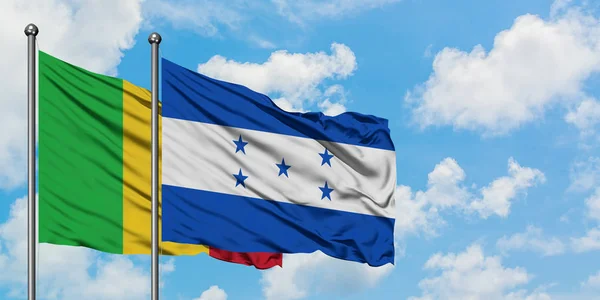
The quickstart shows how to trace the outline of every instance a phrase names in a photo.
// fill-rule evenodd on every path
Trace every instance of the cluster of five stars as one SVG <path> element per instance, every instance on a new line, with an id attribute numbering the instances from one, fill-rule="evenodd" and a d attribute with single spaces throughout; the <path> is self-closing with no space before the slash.
<path id="1" fill-rule="evenodd" d="M 243 140 L 241 134 L 238 139 L 239 140 L 232 140 L 236 147 L 235 153 L 242 152 L 245 156 L 246 152 L 244 147 L 249 143 Z M 284 175 L 289 178 L 288 170 L 292 167 L 286 164 L 283 157 L 281 163 L 275 164 L 279 169 L 278 176 Z M 236 180 L 236 187 L 240 185 L 246 188 L 245 181 L 249 176 L 243 175 L 241 168 L 240 167 L 238 174 L 232 174 Z M 331 193 L 335 189 L 331 189 L 328 185 L 326 180 L 323 187 L 319 187 L 322 193 L 321 199 L 327 198 L 331 201 Z M 331 159 L 334 156 L 328 152 L 328 149 L 325 149 L 324 153 L 319 153 L 322 159 L 321 166 L 328 164 L 331 168 Z"/>

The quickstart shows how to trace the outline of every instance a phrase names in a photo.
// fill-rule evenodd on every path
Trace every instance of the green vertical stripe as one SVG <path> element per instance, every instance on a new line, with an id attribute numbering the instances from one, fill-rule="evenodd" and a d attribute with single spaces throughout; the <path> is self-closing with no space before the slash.
<path id="1" fill-rule="evenodd" d="M 69 64 L 40 51 L 39 56 L 39 234 L 39 241 L 53 244 L 83 246 L 111 253 L 122 253 L 123 249 L 122 203 L 123 195 L 123 143 L 122 139 L 123 125 L 123 85 L 122 80 L 92 73 L 81 68 Z"/>

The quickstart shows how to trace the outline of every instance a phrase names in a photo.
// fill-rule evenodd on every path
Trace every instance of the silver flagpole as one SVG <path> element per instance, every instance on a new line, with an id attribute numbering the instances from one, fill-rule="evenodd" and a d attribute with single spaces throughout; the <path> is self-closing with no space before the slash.
<path id="1" fill-rule="evenodd" d="M 28 253 L 28 300 L 36 300 L 36 248 L 37 244 L 36 229 L 36 162 L 35 155 L 36 133 L 36 41 L 36 37 L 39 31 L 36 25 L 28 24 L 24 31 L 28 39 L 28 160 Z"/>
<path id="2" fill-rule="evenodd" d="M 152 247 L 151 252 L 151 280 L 152 283 L 151 300 L 159 300 L 159 251 L 158 244 L 159 240 L 158 215 L 158 82 L 159 46 L 162 39 L 158 33 L 151 33 L 148 40 L 151 45 L 151 90 L 152 94 L 151 107 L 151 143 L 152 147 L 151 154 L 152 159 L 151 168 L 151 196 L 152 230 L 151 243 Z"/>

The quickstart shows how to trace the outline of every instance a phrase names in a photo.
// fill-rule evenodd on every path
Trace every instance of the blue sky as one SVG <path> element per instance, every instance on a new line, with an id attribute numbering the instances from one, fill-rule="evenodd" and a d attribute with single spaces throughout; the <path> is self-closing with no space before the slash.
<path id="1" fill-rule="evenodd" d="M 10 47 L 3 47 L 0 87 L 7 93 L 1 98 L 0 143 L 0 271 L 0 299 L 22 298 L 26 286 L 24 202 L 16 199 L 25 197 L 25 38 L 22 31 L 29 19 L 40 27 L 39 47 L 51 54 L 94 71 L 118 76 L 148 88 L 150 75 L 148 35 L 155 30 L 162 35 L 162 56 L 186 67 L 217 78 L 240 83 L 271 96 L 282 107 L 292 110 L 319 111 L 334 114 L 347 110 L 388 118 L 397 156 L 396 229 L 397 265 L 375 269 L 314 254 L 284 256 L 284 268 L 264 271 L 217 261 L 204 255 L 163 260 L 162 299 L 531 299 L 600 299 L 600 95 L 600 5 L 591 1 L 548 1 L 334 0 L 297 2 L 285 0 L 259 1 L 172 1 L 154 0 L 121 2 L 117 1 L 32 1 L 29 9 L 12 0 L 1 3 L 0 34 Z M 40 249 L 40 294 L 46 299 L 148 299 L 149 259 L 142 257 L 113 257 L 85 249 L 43 245 Z"/>

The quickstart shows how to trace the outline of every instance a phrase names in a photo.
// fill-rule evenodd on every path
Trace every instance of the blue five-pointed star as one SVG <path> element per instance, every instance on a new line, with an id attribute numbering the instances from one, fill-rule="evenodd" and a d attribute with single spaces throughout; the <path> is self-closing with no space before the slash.
<path id="1" fill-rule="evenodd" d="M 320 199 L 324 199 L 326 197 L 331 201 L 330 193 L 331 195 L 331 193 L 334 189 L 329 188 L 328 185 L 327 181 L 326 180 L 324 187 L 319 187 L 319 188 L 322 192 L 322 198 Z"/>
<path id="2" fill-rule="evenodd" d="M 249 143 L 242 140 L 242 136 L 240 135 L 238 140 L 233 140 L 236 146 L 236 153 L 241 150 L 246 155 L 244 147 Z"/>
<path id="3" fill-rule="evenodd" d="M 283 174 L 287 177 L 289 178 L 287 170 L 292 167 L 290 165 L 286 165 L 285 162 L 284 158 L 282 158 L 282 160 L 281 164 L 275 164 L 277 165 L 279 169 L 279 173 L 278 176 L 282 175 Z"/>
<path id="4" fill-rule="evenodd" d="M 241 167 L 238 174 L 233 174 L 233 175 L 236 179 L 236 187 L 241 184 L 245 189 L 246 187 L 244 182 L 248 177 L 249 176 L 244 176 L 242 173 Z"/>
<path id="5" fill-rule="evenodd" d="M 322 157 L 322 161 L 321 166 L 325 164 L 326 163 L 331 167 L 330 159 L 334 156 L 330 154 L 329 153 L 327 149 L 326 148 L 324 153 L 320 153 L 318 154 Z"/>

